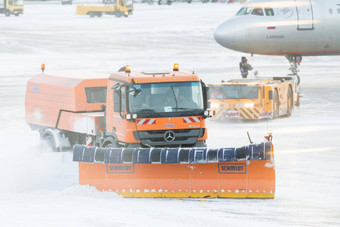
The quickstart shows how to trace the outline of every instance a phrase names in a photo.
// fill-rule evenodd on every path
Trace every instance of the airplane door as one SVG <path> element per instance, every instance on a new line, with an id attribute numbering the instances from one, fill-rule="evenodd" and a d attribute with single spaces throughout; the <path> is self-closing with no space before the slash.
<path id="1" fill-rule="evenodd" d="M 314 29 L 313 20 L 313 10 L 311 0 L 295 0 L 295 2 L 297 10 L 298 26 L 298 30 L 309 30 Z"/>

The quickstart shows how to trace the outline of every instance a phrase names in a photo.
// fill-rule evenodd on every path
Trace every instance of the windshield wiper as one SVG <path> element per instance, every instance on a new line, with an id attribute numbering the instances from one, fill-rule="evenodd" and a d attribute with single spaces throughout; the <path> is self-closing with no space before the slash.
<path id="1" fill-rule="evenodd" d="M 161 115 L 154 110 L 152 109 L 142 109 L 138 111 L 137 110 L 136 114 L 141 114 L 146 113 L 144 114 L 149 113 L 157 115 L 155 116 L 159 116 Z"/>
<path id="2" fill-rule="evenodd" d="M 199 110 L 197 109 L 185 108 L 175 107 L 177 108 L 172 108 L 176 110 L 186 111 L 186 113 L 190 113 L 192 115 L 200 115 L 196 113 L 198 112 L 193 111 L 195 110 Z"/>

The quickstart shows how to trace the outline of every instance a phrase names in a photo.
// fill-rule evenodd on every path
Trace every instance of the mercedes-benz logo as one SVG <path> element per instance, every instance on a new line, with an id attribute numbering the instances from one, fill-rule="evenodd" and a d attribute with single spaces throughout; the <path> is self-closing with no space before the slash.
<path id="1" fill-rule="evenodd" d="M 175 139 L 175 133 L 172 131 L 166 131 L 164 135 L 164 140 L 167 142 L 173 142 Z"/>

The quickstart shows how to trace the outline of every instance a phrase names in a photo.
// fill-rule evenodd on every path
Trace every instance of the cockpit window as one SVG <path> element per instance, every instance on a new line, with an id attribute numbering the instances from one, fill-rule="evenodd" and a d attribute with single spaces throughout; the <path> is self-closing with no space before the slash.
<path id="1" fill-rule="evenodd" d="M 267 16 L 274 16 L 274 12 L 272 8 L 266 8 L 264 9 Z"/>
<path id="2" fill-rule="evenodd" d="M 264 16 L 262 15 L 264 15 L 262 8 L 254 8 L 253 12 L 252 10 L 252 15 Z"/>
<path id="3" fill-rule="evenodd" d="M 242 15 L 246 15 L 250 14 L 250 13 L 252 10 L 252 8 L 246 7 L 242 7 L 237 13 L 236 15 L 241 16 Z"/>

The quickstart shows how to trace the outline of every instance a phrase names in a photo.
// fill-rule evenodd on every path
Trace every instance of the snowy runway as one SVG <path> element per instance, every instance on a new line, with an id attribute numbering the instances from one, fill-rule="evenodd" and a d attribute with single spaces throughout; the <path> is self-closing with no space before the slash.
<path id="1" fill-rule="evenodd" d="M 340 57 L 304 57 L 301 67 L 302 92 L 301 107 L 294 109 L 291 117 L 270 121 L 239 123 L 208 121 L 208 146 L 243 146 L 249 142 L 246 134 L 248 130 L 253 141 L 261 142 L 268 129 L 273 132 L 274 138 L 276 170 L 276 198 L 272 200 L 200 199 L 124 199 L 113 193 L 96 191 L 93 187 L 78 186 L 78 163 L 73 163 L 71 152 L 51 153 L 39 147 L 39 133 L 31 131 L 25 123 L 24 109 L 26 81 L 40 71 L 40 63 L 46 63 L 46 72 L 74 72 L 109 73 L 117 71 L 123 65 L 130 64 L 133 71 L 170 70 L 174 63 L 180 63 L 180 70 L 196 72 L 207 83 L 239 77 L 238 66 L 242 54 L 222 48 L 213 40 L 213 32 L 218 24 L 235 13 L 241 5 L 235 4 L 196 4 L 179 3 L 168 6 L 135 4 L 135 14 L 127 18 L 118 18 L 106 15 L 101 18 L 93 18 L 75 15 L 75 5 L 47 4 L 25 4 L 25 14 L 18 17 L 7 17 L 0 15 L 0 127 L 0 226 L 230 226 L 248 226 L 252 224 L 256 226 L 340 226 L 340 160 L 339 145 L 340 123 Z M 283 75 L 288 73 L 288 62 L 284 57 L 262 56 L 246 57 L 262 76 Z"/>

